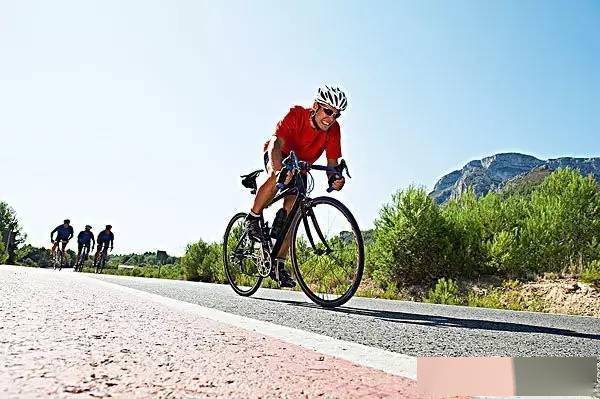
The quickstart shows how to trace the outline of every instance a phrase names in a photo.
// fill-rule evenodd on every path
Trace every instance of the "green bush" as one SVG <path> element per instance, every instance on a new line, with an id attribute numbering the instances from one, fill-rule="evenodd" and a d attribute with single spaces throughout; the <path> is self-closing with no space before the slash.
<path id="1" fill-rule="evenodd" d="M 37 267 L 52 267 L 51 256 L 51 251 L 50 249 L 34 247 L 28 244 L 20 248 L 17 252 L 17 263 L 20 264 L 34 265 Z"/>
<path id="2" fill-rule="evenodd" d="M 448 227 L 447 232 L 452 244 L 452 272 L 448 275 L 468 277 L 472 277 L 481 273 L 487 264 L 485 249 L 483 242 L 489 234 L 487 230 L 488 214 L 496 209 L 489 205 L 495 198 L 490 196 L 483 200 L 478 200 L 473 191 L 469 189 L 465 194 L 458 198 L 450 201 L 447 205 L 442 207 L 441 213 Z M 490 221 L 495 218 L 491 217 Z"/>
<path id="3" fill-rule="evenodd" d="M 586 283 L 600 286 L 600 261 L 596 260 L 589 263 L 584 269 L 581 275 L 581 280 Z"/>
<path id="4" fill-rule="evenodd" d="M 580 258 L 585 264 L 598 254 L 589 247 L 593 239 L 600 236 L 600 196 L 597 182 L 591 177 L 583 177 L 576 171 L 569 169 L 563 169 L 552 173 L 531 195 L 527 218 L 524 222 L 520 233 L 521 259 L 523 266 L 526 270 L 538 273 L 544 271 L 560 271 Z"/>
<path id="5" fill-rule="evenodd" d="M 185 255 L 180 260 L 184 278 L 190 281 L 217 282 L 224 282 L 225 280 L 221 245 L 216 243 L 209 244 L 201 240 L 187 246 Z"/>
<path id="6" fill-rule="evenodd" d="M 441 206 L 436 205 L 421 189 L 410 188 L 393 195 L 391 203 L 383 207 L 375 224 L 372 243 L 367 249 L 366 275 L 380 283 L 382 289 L 393 282 L 399 287 L 415 284 L 429 285 L 441 278 L 472 278 L 483 275 L 496 275 L 506 278 L 529 278 L 545 272 L 560 273 L 568 269 L 581 271 L 582 266 L 600 258 L 600 190 L 597 182 L 591 177 L 585 177 L 570 169 L 560 169 L 550 174 L 540 183 L 530 189 L 500 194 L 492 192 L 478 199 L 471 190 Z M 586 276 L 594 275 L 588 271 Z"/>
<path id="7" fill-rule="evenodd" d="M 467 298 L 467 302 L 468 306 L 474 307 L 478 307 L 499 309 L 503 309 L 503 304 L 501 298 L 501 294 L 499 290 L 492 290 L 488 293 L 476 293 L 472 292 L 468 293 Z"/>
<path id="8" fill-rule="evenodd" d="M 452 259 L 452 239 L 448 226 L 441 213 L 440 209 L 427 194 L 424 190 L 412 187 L 393 195 L 391 203 L 383 206 L 375 223 L 374 241 L 370 260 L 373 264 L 373 278 L 380 282 L 384 286 L 390 283 L 404 285 L 426 281 L 434 281 L 441 277 L 448 276 L 454 266 Z"/>
<path id="9" fill-rule="evenodd" d="M 458 305 L 462 303 L 460 296 L 459 289 L 456 283 L 451 279 L 447 280 L 443 278 L 438 280 L 434 288 L 428 292 L 425 298 L 425 302 L 432 303 L 452 305 Z"/>

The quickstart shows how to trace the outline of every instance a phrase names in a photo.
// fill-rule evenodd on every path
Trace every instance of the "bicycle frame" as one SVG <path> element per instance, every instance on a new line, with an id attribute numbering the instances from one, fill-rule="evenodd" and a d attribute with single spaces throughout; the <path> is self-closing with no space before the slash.
<path id="1" fill-rule="evenodd" d="M 290 195 L 296 196 L 294 203 L 284 225 L 281 236 L 276 238 L 276 240 L 271 251 L 271 261 L 273 262 L 285 241 L 285 239 L 294 220 L 298 212 L 301 212 L 302 221 L 304 225 L 309 242 L 315 253 L 319 255 L 332 252 L 321 230 L 314 213 L 310 208 L 310 199 L 306 194 L 306 188 L 299 172 L 294 175 L 294 185 L 286 189 L 266 205 L 265 209 L 277 202 Z M 315 230 L 319 238 L 324 245 L 326 249 L 325 251 L 319 250 L 315 244 L 306 216 L 310 217 Z M 261 225 L 264 225 L 264 220 L 261 215 Z"/>
<path id="2" fill-rule="evenodd" d="M 290 195 L 297 195 L 293 206 L 288 216 L 287 216 L 281 236 L 277 238 L 269 254 L 271 263 L 272 265 L 276 257 L 284 242 L 293 220 L 301 205 L 307 198 L 298 187 L 298 181 L 295 180 L 294 187 L 288 188 L 278 195 L 265 206 L 265 209 L 286 197 Z M 233 250 L 234 254 L 239 248 L 241 244 L 247 236 L 247 232 L 243 233 Z M 260 222 L 261 229 L 264 229 L 265 223 L 264 217 L 261 213 Z M 303 183 L 300 178 L 300 183 L 303 188 Z M 294 179 L 298 179 L 297 175 Z"/>
<path id="3" fill-rule="evenodd" d="M 57 242 L 55 249 L 54 256 L 60 256 L 61 262 L 65 260 L 64 259 L 66 255 L 66 241 L 59 240 L 55 241 Z M 64 244 L 64 248 L 63 246 Z"/>
<path id="4" fill-rule="evenodd" d="M 343 159 L 340 165 L 340 169 L 325 166 L 315 165 L 309 165 L 303 162 L 299 161 L 293 150 L 290 154 L 288 163 L 284 166 L 288 171 L 295 170 L 294 179 L 294 183 L 291 187 L 283 188 L 282 192 L 274 197 L 265 207 L 265 209 L 286 197 L 292 195 L 296 197 L 293 205 L 287 217 L 280 237 L 277 237 L 275 243 L 270 252 L 270 261 L 272 266 L 281 248 L 298 212 L 301 212 L 302 219 L 310 245 L 317 255 L 328 254 L 333 252 L 322 232 L 318 223 L 315 215 L 310 206 L 310 199 L 307 195 L 307 190 L 301 177 L 301 173 L 308 173 L 310 169 L 324 171 L 341 176 L 347 168 L 345 161 Z M 324 246 L 325 250 L 318 249 L 310 229 L 307 214 L 311 220 L 318 237 Z M 234 254 L 238 249 L 246 237 L 247 232 L 243 233 L 233 250 Z M 266 224 L 263 216 L 261 213 L 260 225 L 263 230 Z M 329 192 L 334 189 L 330 186 L 327 190 Z"/>
<path id="5" fill-rule="evenodd" d="M 84 262 L 88 259 L 90 251 L 90 246 L 88 245 L 84 245 L 82 248 L 81 252 L 78 257 L 76 266 L 83 266 Z"/>
<path id="6" fill-rule="evenodd" d="M 94 258 L 94 267 L 97 274 L 99 269 L 100 272 L 101 273 L 105 265 L 108 254 L 108 244 L 101 249 L 101 250 Z"/>

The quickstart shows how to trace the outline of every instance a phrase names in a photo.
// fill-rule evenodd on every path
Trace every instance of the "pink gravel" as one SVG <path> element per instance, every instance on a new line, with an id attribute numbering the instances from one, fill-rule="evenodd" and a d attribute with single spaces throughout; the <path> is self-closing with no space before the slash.
<path id="1" fill-rule="evenodd" d="M 111 289 L 86 276 L 62 271 L 0 266 L 0 398 L 17 398 L 51 397 L 60 398 L 207 398 L 220 397 L 243 398 L 419 398 L 415 381 L 354 364 L 275 339 L 196 316 L 188 312 L 179 312 L 153 301 L 132 297 L 121 291 Z"/>

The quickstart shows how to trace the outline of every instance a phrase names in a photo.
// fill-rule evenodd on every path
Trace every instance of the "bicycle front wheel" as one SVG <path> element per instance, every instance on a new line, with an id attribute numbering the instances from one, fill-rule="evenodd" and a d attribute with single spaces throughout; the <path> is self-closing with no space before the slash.
<path id="1" fill-rule="evenodd" d="M 97 273 L 102 274 L 103 269 L 106 263 L 107 257 L 108 256 L 104 253 L 103 252 L 100 260 L 99 271 L 99 272 Z"/>
<path id="2" fill-rule="evenodd" d="M 236 293 L 243 296 L 250 296 L 256 292 L 260 286 L 263 278 L 258 274 L 259 251 L 262 251 L 260 244 L 248 238 L 244 222 L 246 215 L 245 213 L 237 213 L 230 221 L 226 229 L 223 243 L 224 269 L 228 282 Z"/>
<path id="3" fill-rule="evenodd" d="M 311 300 L 322 307 L 337 307 L 347 302 L 356 292 L 360 284 L 364 268 L 364 247 L 362 235 L 357 223 L 350 211 L 339 201 L 330 197 L 320 197 L 307 201 L 307 206 L 300 209 L 292 223 L 291 252 L 291 261 L 300 287 Z"/>

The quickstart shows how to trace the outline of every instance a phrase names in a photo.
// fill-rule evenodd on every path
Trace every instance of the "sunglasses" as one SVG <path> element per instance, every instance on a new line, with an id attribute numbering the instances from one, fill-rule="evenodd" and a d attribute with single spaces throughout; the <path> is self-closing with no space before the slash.
<path id="1" fill-rule="evenodd" d="M 328 116 L 332 116 L 334 118 L 338 118 L 342 115 L 341 114 L 340 112 L 336 112 L 333 110 L 328 108 L 322 107 L 324 113 Z"/>

